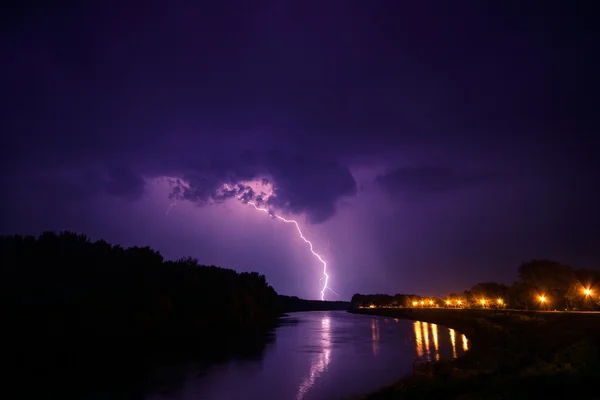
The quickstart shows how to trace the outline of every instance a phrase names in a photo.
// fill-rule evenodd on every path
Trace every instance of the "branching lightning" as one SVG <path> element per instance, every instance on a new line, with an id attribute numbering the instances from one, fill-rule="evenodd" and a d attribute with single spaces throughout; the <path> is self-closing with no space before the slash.
<path id="1" fill-rule="evenodd" d="M 310 251 L 314 257 L 316 257 L 323 266 L 323 274 L 320 280 L 320 282 L 324 280 L 324 283 L 322 287 L 320 293 L 320 299 L 324 301 L 325 291 L 328 290 L 335 294 L 340 296 L 328 286 L 329 278 L 327 271 L 327 263 L 322 256 L 315 252 L 313 245 L 304 235 L 300 227 L 299 223 L 295 220 L 287 219 L 281 216 L 274 214 L 266 208 L 260 206 L 256 203 L 252 201 L 246 201 L 246 203 L 254 207 L 258 211 L 260 211 L 272 216 L 277 219 L 286 223 L 293 224 L 297 231 L 299 236 L 309 247 Z M 225 184 L 224 187 L 228 190 L 232 190 L 229 185 Z M 236 196 L 239 200 L 243 200 L 243 195 Z"/>
<path id="2" fill-rule="evenodd" d="M 176 200 L 173 200 L 171 204 L 168 207 L 166 211 L 166 214 L 164 215 L 168 215 L 173 206 L 174 206 L 178 203 L 177 202 Z"/>

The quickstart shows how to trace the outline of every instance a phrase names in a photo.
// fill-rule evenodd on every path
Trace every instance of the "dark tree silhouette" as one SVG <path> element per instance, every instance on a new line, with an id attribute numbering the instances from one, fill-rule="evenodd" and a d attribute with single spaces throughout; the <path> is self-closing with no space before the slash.
<path id="1" fill-rule="evenodd" d="M 163 338 L 182 337 L 223 338 L 223 333 L 253 331 L 273 324 L 280 312 L 275 291 L 266 281 L 265 277 L 256 273 L 238 273 L 232 270 L 209 266 L 200 266 L 196 259 L 186 258 L 175 261 L 165 261 L 159 253 L 147 247 L 134 247 L 126 249 L 101 241 L 91 242 L 86 236 L 67 232 L 59 234 L 44 232 L 39 238 L 16 236 L 0 237 L 1 264 L 0 279 L 4 306 L 3 319 L 4 331 L 16 337 L 34 332 L 39 336 L 98 336 Z"/>

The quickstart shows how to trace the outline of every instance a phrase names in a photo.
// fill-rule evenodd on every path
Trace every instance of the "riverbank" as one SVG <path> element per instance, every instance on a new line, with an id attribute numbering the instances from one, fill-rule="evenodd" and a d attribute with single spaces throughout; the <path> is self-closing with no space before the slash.
<path id="1" fill-rule="evenodd" d="M 507 311 L 438 309 L 381 309 L 352 310 L 353 313 L 423 321 L 453 328 L 467 336 L 469 340 L 469 350 L 462 358 L 434 363 L 417 364 L 411 375 L 362 399 L 508 399 L 557 398 L 600 399 L 597 380 L 600 375 L 600 314 L 570 313 L 550 313 Z"/>

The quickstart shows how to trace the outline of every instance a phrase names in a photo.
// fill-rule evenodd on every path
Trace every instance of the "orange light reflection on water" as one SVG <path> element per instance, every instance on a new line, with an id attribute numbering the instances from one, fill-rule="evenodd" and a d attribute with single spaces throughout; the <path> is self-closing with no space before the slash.
<path id="1" fill-rule="evenodd" d="M 433 338 L 435 354 L 435 359 L 438 360 L 440 359 L 439 349 L 438 334 L 437 325 L 435 324 L 431 324 Z"/>
<path id="2" fill-rule="evenodd" d="M 429 334 L 428 330 L 429 324 L 425 322 L 422 323 L 423 329 L 423 333 L 425 349 L 425 352 L 427 356 L 427 361 L 431 361 L 431 356 L 429 340 Z"/>
<path id="3" fill-rule="evenodd" d="M 423 346 L 422 333 L 421 322 L 417 321 L 413 324 L 415 336 L 416 351 L 419 358 L 423 356 Z"/>
<path id="4" fill-rule="evenodd" d="M 456 350 L 456 335 L 454 329 L 449 328 L 451 329 L 449 329 L 452 348 L 453 359 L 457 357 Z"/>

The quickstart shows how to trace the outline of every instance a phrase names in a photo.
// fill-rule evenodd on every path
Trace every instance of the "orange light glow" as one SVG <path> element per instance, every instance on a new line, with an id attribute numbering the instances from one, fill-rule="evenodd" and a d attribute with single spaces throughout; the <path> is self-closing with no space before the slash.
<path id="1" fill-rule="evenodd" d="M 545 303 L 546 301 L 546 297 L 544 296 L 540 296 L 539 298 L 540 302 Z"/>
<path id="2" fill-rule="evenodd" d="M 461 299 L 460 301 L 459 299 L 457 302 L 458 305 L 461 305 L 462 303 Z"/>
<path id="3" fill-rule="evenodd" d="M 591 289 L 587 288 L 585 290 L 584 288 L 584 293 L 586 296 L 590 296 L 592 293 Z"/>
<path id="4" fill-rule="evenodd" d="M 420 304 L 423 305 L 424 305 L 424 301 L 421 301 Z"/>
<path id="5" fill-rule="evenodd" d="M 414 322 L 415 341 L 417 354 L 418 357 L 422 357 L 424 353 L 423 346 L 422 331 L 421 322 L 417 321 L 418 322 Z"/>
<path id="6" fill-rule="evenodd" d="M 452 348 L 453 358 L 456 358 L 457 357 L 456 350 L 456 340 L 455 333 L 454 329 L 452 329 L 450 328 L 449 330 L 451 341 Z"/>
<path id="7" fill-rule="evenodd" d="M 485 305 L 486 303 L 487 302 L 483 299 L 480 300 L 480 301 L 482 305 Z"/>
<path id="8" fill-rule="evenodd" d="M 429 324 L 425 322 L 422 323 L 425 353 L 428 361 L 431 361 L 431 351 L 429 343 Z"/>
<path id="9" fill-rule="evenodd" d="M 429 301 L 429 304 L 432 305 L 433 305 L 433 301 Z"/>
<path id="10" fill-rule="evenodd" d="M 502 305 L 503 304 L 503 300 L 502 299 L 498 299 L 497 302 L 498 304 Z"/>
<path id="11" fill-rule="evenodd" d="M 418 304 L 418 302 L 417 301 L 413 301 L 412 305 L 416 307 Z"/>

